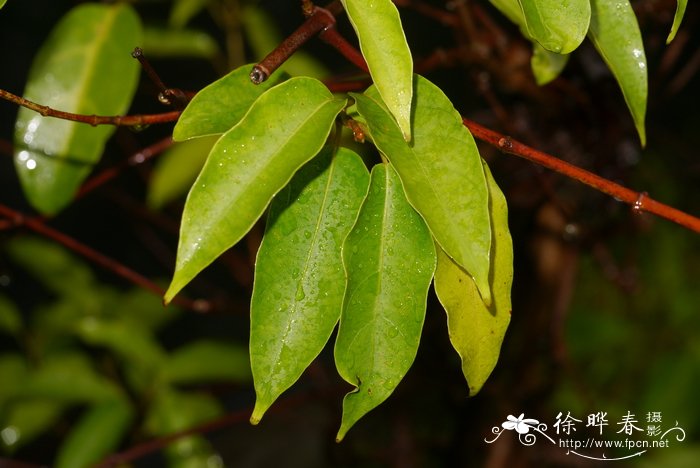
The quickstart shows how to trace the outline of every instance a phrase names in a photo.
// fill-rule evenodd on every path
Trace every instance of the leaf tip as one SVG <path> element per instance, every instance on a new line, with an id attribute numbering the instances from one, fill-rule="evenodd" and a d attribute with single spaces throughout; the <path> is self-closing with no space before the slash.
<path id="1" fill-rule="evenodd" d="M 258 425 L 266 411 L 269 408 L 270 404 L 262 404 L 259 398 L 257 398 L 252 414 L 250 418 L 250 423 L 253 425 Z"/>
<path id="2" fill-rule="evenodd" d="M 163 303 L 167 306 L 181 289 L 183 287 L 175 283 L 175 277 L 169 287 L 164 294 L 163 299 Z"/>
<path id="3" fill-rule="evenodd" d="M 483 282 L 475 281 L 477 285 L 477 288 L 482 299 L 482 300 L 487 308 L 491 306 L 492 302 L 492 298 L 491 293 L 490 286 L 487 281 Z"/>

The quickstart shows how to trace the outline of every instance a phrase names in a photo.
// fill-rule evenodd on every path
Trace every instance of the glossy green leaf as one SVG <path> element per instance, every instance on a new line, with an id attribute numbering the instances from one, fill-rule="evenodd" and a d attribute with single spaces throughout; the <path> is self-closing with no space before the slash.
<path id="1" fill-rule="evenodd" d="M 163 378 L 170 383 L 179 384 L 198 384 L 215 381 L 249 382 L 251 378 L 248 350 L 241 346 L 222 342 L 200 340 L 181 347 L 174 351 L 171 355 L 163 364 L 161 370 Z"/>
<path id="2" fill-rule="evenodd" d="M 406 40 L 398 11 L 391 0 L 341 0 L 358 37 L 361 51 L 366 60 L 372 78 L 383 100 L 398 124 L 406 141 L 410 141 L 412 137 L 412 123 L 411 116 L 413 93 L 413 67 L 412 56 Z"/>
<path id="3" fill-rule="evenodd" d="M 91 466 L 115 449 L 128 429 L 134 416 L 134 411 L 129 402 L 121 399 L 102 402 L 92 407 L 83 415 L 61 446 L 56 457 L 55 466 L 59 468 L 78 468 Z"/>
<path id="4" fill-rule="evenodd" d="M 425 220 L 436 240 L 444 250 L 473 276 L 485 301 L 491 302 L 488 280 L 490 262 L 489 257 L 491 238 L 488 204 L 488 189 L 477 147 L 469 131 L 462 124 L 461 117 L 441 90 L 424 78 L 417 76 L 415 85 L 414 138 L 411 145 L 402 140 L 400 132 L 382 105 L 375 90 L 371 88 L 363 95 L 354 95 L 359 113 L 364 117 L 369 128 L 369 134 L 380 151 L 388 158 L 400 176 L 409 201 Z"/>
<path id="5" fill-rule="evenodd" d="M 388 398 L 411 366 L 416 355 L 426 310 L 427 292 L 434 273 L 436 260 L 433 240 L 425 223 L 407 201 L 399 177 L 390 165 L 383 164 L 373 167 L 369 192 L 362 206 L 357 222 L 348 236 L 343 247 L 343 259 L 347 276 L 347 288 L 335 348 L 336 367 L 342 377 L 357 388 L 344 397 L 342 422 L 336 440 L 342 440 L 347 431 L 363 416 Z"/>
<path id="6" fill-rule="evenodd" d="M 569 0 L 565 2 L 558 0 L 518 0 L 524 16 L 529 35 L 546 49 L 555 53 L 566 54 L 571 52 L 578 47 L 586 36 L 591 19 L 591 9 L 590 0 Z"/>
<path id="7" fill-rule="evenodd" d="M 245 36 L 255 58 L 261 60 L 281 43 L 284 38 L 274 26 L 275 20 L 262 9 L 254 5 L 247 5 L 242 8 L 241 23 L 245 32 Z M 298 50 L 281 65 L 280 69 L 294 76 L 308 76 L 321 79 L 329 76 L 330 72 L 326 66 L 312 55 L 303 50 Z"/>
<path id="8" fill-rule="evenodd" d="M 5 4 L 7 0 L 0 0 L 0 8 L 2 8 Z"/>
<path id="9" fill-rule="evenodd" d="M 645 125 L 645 117 L 647 101 L 647 63 L 640 31 L 635 14 L 628 0 L 591 0 L 592 14 L 589 35 L 596 48 L 614 75 L 621 89 L 639 135 L 642 146 L 646 144 Z"/>
<path id="10" fill-rule="evenodd" d="M 329 134 L 336 117 L 345 105 L 345 99 L 336 99 L 320 81 L 305 77 L 295 77 L 269 90 L 256 101 L 243 119 L 216 143 L 186 201 L 182 219 L 175 274 L 165 297 L 166 303 L 199 272 L 242 238 L 262 214 L 273 196 L 285 186 L 300 167 L 318 153 Z"/>
<path id="11" fill-rule="evenodd" d="M 550 82 L 559 76 L 566 65 L 568 61 L 569 55 L 565 54 L 560 54 L 549 51 L 545 49 L 537 43 L 533 43 L 533 55 L 531 58 L 531 67 L 537 84 L 541 86 Z"/>
<path id="12" fill-rule="evenodd" d="M 180 28 L 186 25 L 192 18 L 206 7 L 211 0 L 174 0 L 169 19 L 169 24 L 176 27 Z"/>
<path id="13" fill-rule="evenodd" d="M 150 26 L 145 28 L 142 47 L 149 57 L 174 58 L 180 58 L 184 57 L 188 58 L 215 59 L 220 53 L 220 49 L 215 39 L 210 35 L 203 31 L 191 29 L 169 29 Z"/>
<path id="14" fill-rule="evenodd" d="M 147 205 L 153 209 L 159 209 L 170 202 L 186 194 L 191 187 L 205 162 L 208 155 L 219 136 L 209 136 L 173 144 L 159 159 L 152 173 L 147 196 Z"/>
<path id="15" fill-rule="evenodd" d="M 256 391 L 256 402 L 251 421 L 257 423 L 264 413 L 280 394 L 291 386 L 325 346 L 340 316 L 345 288 L 345 275 L 341 253 L 342 244 L 354 223 L 369 184 L 369 174 L 360 156 L 342 147 L 334 156 L 330 148 L 326 148 L 321 154 L 302 168 L 286 188 L 277 195 L 271 205 L 266 232 L 257 255 L 251 310 L 251 330 L 250 343 L 251 363 Z"/>
<path id="16" fill-rule="evenodd" d="M 669 44 L 674 39 L 681 24 L 684 16 L 687 5 L 687 0 L 677 0 L 677 6 L 671 30 L 667 38 L 666 43 Z"/>
<path id="17" fill-rule="evenodd" d="M 131 56 L 131 50 L 140 43 L 141 29 L 139 19 L 131 7 L 123 3 L 114 5 L 87 3 L 75 7 L 55 26 L 33 62 L 24 94 L 25 98 L 58 110 L 82 114 L 117 115 L 125 113 L 130 104 L 137 85 L 139 65 Z M 46 215 L 55 214 L 70 202 L 79 186 L 101 156 L 106 141 L 116 129 L 112 126 L 93 126 L 45 116 L 21 107 L 15 125 L 15 164 L 25 195 L 35 208 Z"/>
<path id="18" fill-rule="evenodd" d="M 223 134 L 239 122 L 252 105 L 264 92 L 287 79 L 287 75 L 281 72 L 275 72 L 264 82 L 258 85 L 252 83 L 249 76 L 253 64 L 241 66 L 222 78 L 210 84 L 197 93 L 185 109 L 177 122 L 173 131 L 173 140 L 182 141 L 197 137 Z"/>
<path id="19" fill-rule="evenodd" d="M 17 336 L 19 334 L 23 327 L 22 319 L 19 311 L 13 302 L 0 293 L 0 333 L 6 333 L 13 336 Z M 2 381 L 1 375 L 0 377 L 0 381 Z"/>
<path id="20" fill-rule="evenodd" d="M 511 301 L 510 297 L 513 274 L 513 248 L 508 226 L 507 204 L 503 195 L 484 162 L 485 171 L 489 186 L 492 229 L 492 266 L 489 280 L 493 295 L 493 302 L 488 308 L 482 301 L 473 279 L 439 248 L 437 256 L 438 260 L 435 275 L 435 289 L 438 297 L 447 312 L 449 337 L 453 346 L 461 357 L 463 372 L 468 382 L 470 395 L 476 394 L 481 388 L 495 366 L 499 356 L 501 345 L 511 317 Z"/>

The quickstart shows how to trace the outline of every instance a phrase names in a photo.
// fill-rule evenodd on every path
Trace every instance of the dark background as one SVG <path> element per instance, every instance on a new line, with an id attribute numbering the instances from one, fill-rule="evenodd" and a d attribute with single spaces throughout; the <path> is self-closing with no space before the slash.
<path id="1" fill-rule="evenodd" d="M 668 449 L 651 450 L 633 462 L 648 466 L 692 466 L 700 457 L 700 405 L 696 396 L 700 377 L 700 290 L 697 286 L 700 246 L 696 235 L 668 222 L 635 213 L 628 207 L 585 186 L 479 144 L 509 202 L 515 261 L 512 320 L 497 368 L 478 397 L 468 398 L 458 359 L 447 338 L 444 313 L 431 292 L 422 341 L 415 364 L 391 398 L 357 424 L 341 445 L 334 444 L 342 396 L 348 389 L 337 375 L 328 349 L 257 428 L 241 422 L 207 434 L 227 466 L 575 466 L 592 464 L 540 439 L 534 447 L 523 447 L 511 432 L 491 446 L 483 441 L 509 415 L 524 414 L 551 425 L 560 411 L 584 419 L 589 412 L 608 411 L 611 427 L 629 410 L 641 420 L 650 411 L 663 412 L 665 428 L 677 423 L 687 431 L 687 438 Z M 477 20 L 478 34 L 449 28 L 411 8 L 400 9 L 417 63 L 439 49 L 463 48 L 467 51 L 426 71 L 426 76 L 442 87 L 462 115 L 690 213 L 698 213 L 700 166 L 696 140 L 699 123 L 698 70 L 700 63 L 700 11 L 691 4 L 675 43 L 664 45 L 675 6 L 674 1 L 633 1 L 640 22 L 649 64 L 648 147 L 641 149 L 619 88 L 588 41 L 574 53 L 560 80 L 537 89 L 529 71 L 528 43 L 486 2 L 471 2 L 504 33 L 501 38 Z M 49 221 L 51 225 L 147 276 L 166 281 L 173 266 L 181 201 L 156 214 L 143 207 L 152 162 L 129 170 Z M 193 335 L 247 341 L 247 313 L 255 245 L 262 231 L 259 225 L 248 238 L 186 289 L 191 297 L 205 297 L 217 306 L 214 314 L 184 313 L 163 332 L 162 340 L 170 347 Z M 0 87 L 20 95 L 34 54 L 58 18 L 78 2 L 47 0 L 10 0 L 0 13 Z M 52 297 L 2 253 L 4 241 L 28 233 L 23 229 L 0 230 L 0 289 L 27 313 Z M 0 102 L 0 203 L 31 214 L 21 193 L 11 160 L 15 105 Z M 153 59 L 154 65 L 168 85 L 194 91 L 217 78 L 228 65 L 192 59 Z M 95 171 L 114 166 L 137 149 L 154 142 L 171 131 L 171 124 L 135 132 L 120 128 Z M 252 386 L 212 388 L 230 412 L 249 412 L 254 398 Z M 304 20 L 295 1 L 262 1 L 286 34 Z M 15 460 L 49 464 L 61 434 L 59 430 L 14 455 Z M 171 2 L 153 0 L 134 3 L 145 23 L 165 23 Z M 306 48 L 337 73 L 353 71 L 331 48 L 315 40 Z M 131 113 L 160 112 L 152 86 L 143 76 Z M 223 33 L 205 12 L 193 22 L 223 43 Z M 93 267 L 100 280 L 124 289 L 130 286 L 110 272 Z M 140 460 L 136 466 L 154 466 L 162 461 L 156 453 Z M 0 340 L 0 349 L 11 349 L 14 344 Z M 431 1 L 431 5 L 445 10 L 445 2 Z M 352 37 L 344 19 L 340 30 Z M 493 45 L 497 40 L 507 41 L 501 50 Z"/>

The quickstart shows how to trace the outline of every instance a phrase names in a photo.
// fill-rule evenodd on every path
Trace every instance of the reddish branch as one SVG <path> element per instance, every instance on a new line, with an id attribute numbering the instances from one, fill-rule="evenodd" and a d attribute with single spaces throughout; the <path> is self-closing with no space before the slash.
<path id="1" fill-rule="evenodd" d="M 162 297 L 165 290 L 146 277 L 134 271 L 115 260 L 97 251 L 69 236 L 57 230 L 46 225 L 41 218 L 27 216 L 22 213 L 0 203 L 0 216 L 4 217 L 14 226 L 23 226 L 47 238 L 52 239 L 96 264 L 142 288 Z M 194 312 L 209 312 L 210 306 L 208 301 L 200 300 L 193 301 L 186 298 L 175 298 L 173 302 Z"/>
<path id="2" fill-rule="evenodd" d="M 158 155 L 171 146 L 173 141 L 170 136 L 159 141 L 140 150 L 132 155 L 122 163 L 107 169 L 93 177 L 81 186 L 76 198 L 80 198 L 91 192 L 95 189 L 118 176 L 124 169 L 142 164 Z"/>
<path id="3" fill-rule="evenodd" d="M 176 121 L 179 117 L 181 111 L 174 111 L 157 114 L 151 114 L 124 116 L 104 116 L 77 114 L 53 109 L 47 106 L 38 104 L 21 97 L 0 88 L 0 98 L 7 100 L 21 106 L 35 111 L 44 116 L 79 122 L 94 126 L 101 125 L 130 126 L 144 126 L 152 124 L 158 124 Z"/>
<path id="4" fill-rule="evenodd" d="M 332 27 L 335 23 L 335 15 L 339 14 L 342 10 L 339 2 L 335 1 L 324 8 L 314 6 L 308 3 L 305 4 L 304 12 L 311 14 L 304 23 L 281 43 L 261 61 L 254 66 L 250 74 L 250 78 L 253 83 L 258 84 L 263 82 L 283 63 L 306 42 L 311 38 L 320 32 Z"/>
<path id="5" fill-rule="evenodd" d="M 463 123 L 473 134 L 477 138 L 495 146 L 505 153 L 515 155 L 540 165 L 590 186 L 619 200 L 631 205 L 635 211 L 651 213 L 674 222 L 696 232 L 700 233 L 700 219 L 672 207 L 659 202 L 649 197 L 647 193 L 634 191 L 541 151 L 532 148 L 509 137 L 484 127 L 468 119 L 463 118 Z"/>

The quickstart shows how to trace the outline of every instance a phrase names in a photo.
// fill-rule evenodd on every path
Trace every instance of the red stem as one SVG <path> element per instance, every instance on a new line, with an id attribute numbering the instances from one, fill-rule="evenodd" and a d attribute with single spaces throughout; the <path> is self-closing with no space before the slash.
<path id="1" fill-rule="evenodd" d="M 69 236 L 46 225 L 41 218 L 29 217 L 0 203 L 0 215 L 6 218 L 15 226 L 24 226 L 33 231 L 56 242 L 88 259 L 92 262 L 144 289 L 150 291 L 159 296 L 164 294 L 165 290 L 149 279 L 111 258 L 97 251 Z M 209 311 L 210 307 L 208 301 L 200 300 L 193 301 L 186 298 L 175 298 L 174 303 L 193 311 L 203 313 Z"/>
<path id="2" fill-rule="evenodd" d="M 551 155 L 535 149 L 480 125 L 463 117 L 463 123 L 472 133 L 475 137 L 496 147 L 504 153 L 515 155 L 540 165 L 590 186 L 619 200 L 631 205 L 635 211 L 651 213 L 676 223 L 700 234 L 700 219 L 653 199 L 644 192 L 637 192 L 615 183 L 588 171 L 573 165 Z"/>
<path id="3" fill-rule="evenodd" d="M 41 115 L 51 117 L 88 124 L 93 126 L 102 125 L 129 126 L 141 126 L 164 123 L 175 121 L 179 118 L 181 111 L 174 111 L 157 114 L 151 114 L 124 116 L 104 116 L 77 114 L 53 109 L 47 106 L 38 104 L 21 97 L 0 88 L 0 98 L 4 99 L 26 108 L 36 111 Z"/>
<path id="4" fill-rule="evenodd" d="M 81 186 L 76 198 L 81 198 L 95 189 L 118 176 L 124 169 L 141 164 L 151 159 L 161 153 L 172 145 L 173 141 L 171 137 L 167 137 L 159 141 L 142 149 L 135 153 L 122 163 L 107 169 L 93 177 Z"/>

